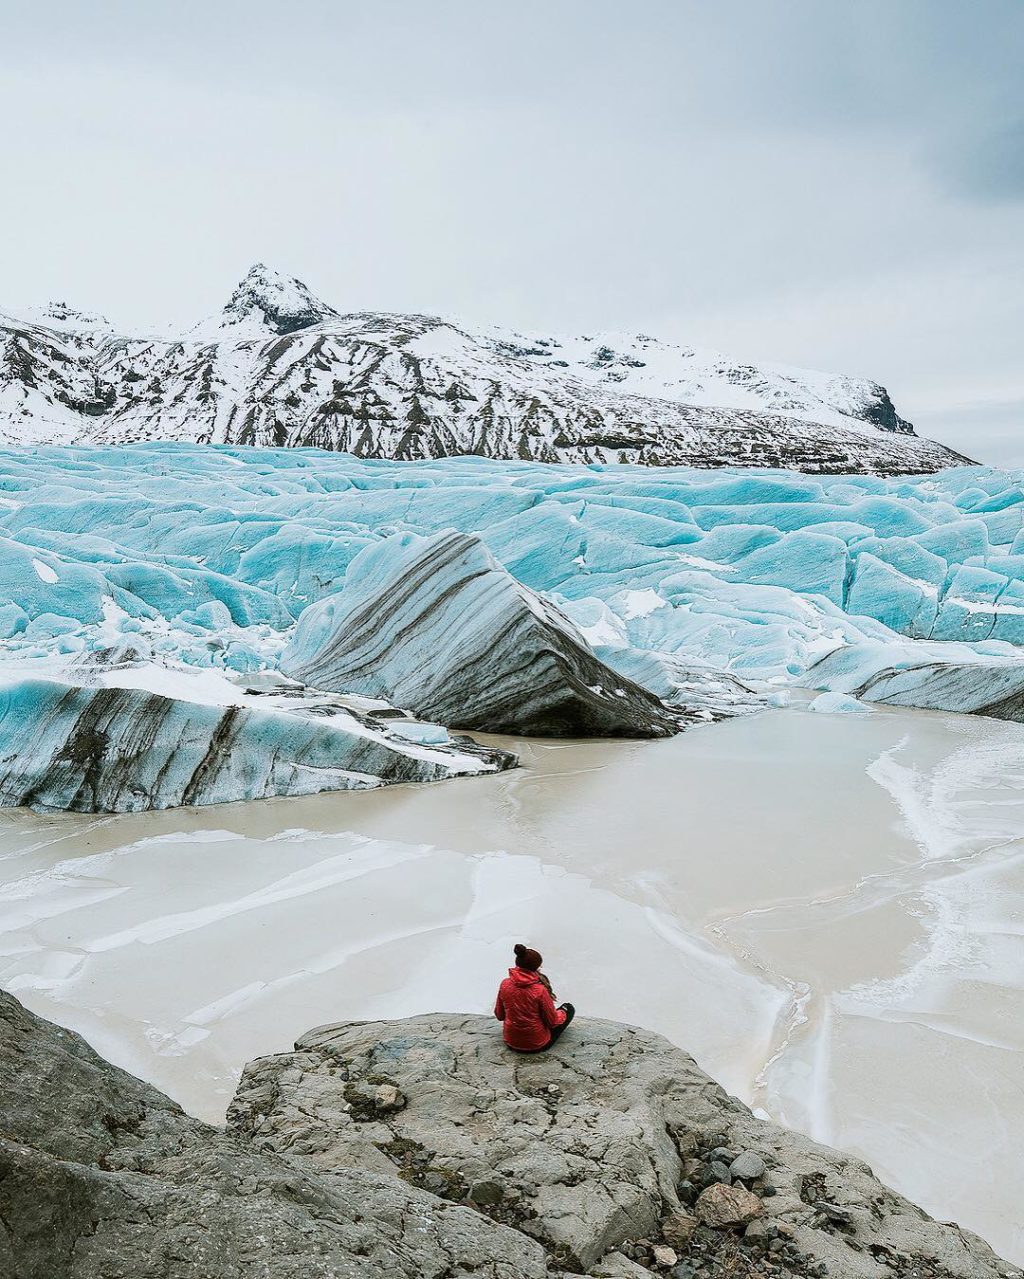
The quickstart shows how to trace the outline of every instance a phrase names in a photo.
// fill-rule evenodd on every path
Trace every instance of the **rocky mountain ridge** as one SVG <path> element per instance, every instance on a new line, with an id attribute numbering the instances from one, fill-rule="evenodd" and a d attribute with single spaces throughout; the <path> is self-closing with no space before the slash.
<path id="1" fill-rule="evenodd" d="M 194 1121 L 158 1091 L 102 1060 L 80 1036 L 40 1019 L 0 991 L 0 1272 L 15 1279 L 315 1279 L 467 1279 L 532 1279 L 569 1274 L 644 1279 L 653 1272 L 677 1279 L 1020 1279 L 1019 1273 L 968 1231 L 934 1220 L 878 1182 L 864 1163 L 756 1118 L 662 1038 L 630 1027 L 581 1017 L 552 1052 L 522 1058 L 505 1050 L 493 1019 L 438 1013 L 391 1022 L 352 1023 L 312 1030 L 288 1053 L 256 1060 L 244 1072 L 224 1130 Z"/>
<path id="2" fill-rule="evenodd" d="M 340 311 L 318 299 L 302 282 L 256 265 L 237 286 L 220 314 L 180 334 L 132 335 L 119 333 L 106 321 L 59 303 L 24 316 L 0 315 L 0 443 L 118 443 L 155 440 L 314 447 L 403 460 L 468 454 L 549 462 L 777 466 L 816 472 L 923 473 L 965 461 L 959 454 L 919 437 L 897 412 L 885 388 L 868 380 L 740 361 L 640 334 L 596 334 L 562 337 L 469 327 L 434 316 Z"/>

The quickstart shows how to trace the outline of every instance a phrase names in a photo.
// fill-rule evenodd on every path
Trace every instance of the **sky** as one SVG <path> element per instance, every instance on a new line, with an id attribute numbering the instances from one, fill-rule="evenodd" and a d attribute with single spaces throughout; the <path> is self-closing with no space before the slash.
<path id="1" fill-rule="evenodd" d="M 987 462 L 1024 466 L 1024 0 L 514 0 L 172 0 L 52 0 L 33 6 L 1 0 L 0 87 L 6 181 L 0 207 L 0 303 L 12 307 L 61 299 L 130 328 L 189 322 L 217 311 L 255 260 L 299 277 L 336 308 L 422 311 L 547 332 L 634 331 L 759 359 L 869 376 L 884 383 L 918 429 Z"/>

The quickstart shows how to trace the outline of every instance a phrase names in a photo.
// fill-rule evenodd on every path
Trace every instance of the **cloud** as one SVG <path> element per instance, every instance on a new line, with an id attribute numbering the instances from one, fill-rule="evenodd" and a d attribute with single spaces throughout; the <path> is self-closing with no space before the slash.
<path id="1" fill-rule="evenodd" d="M 1024 116 L 1018 120 L 992 126 L 989 131 L 970 139 L 950 162 L 939 162 L 953 188 L 978 200 L 1013 201 L 1024 199 Z"/>

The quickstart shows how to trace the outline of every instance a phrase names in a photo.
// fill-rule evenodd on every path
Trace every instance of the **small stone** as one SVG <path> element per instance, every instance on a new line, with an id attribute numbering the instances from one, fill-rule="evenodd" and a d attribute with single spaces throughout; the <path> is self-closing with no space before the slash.
<path id="1" fill-rule="evenodd" d="M 677 1210 L 667 1216 L 662 1225 L 662 1236 L 666 1244 L 678 1251 L 685 1251 L 693 1235 L 699 1224 L 697 1218 L 682 1210 Z"/>
<path id="2" fill-rule="evenodd" d="M 716 1146 L 710 1153 L 710 1160 L 724 1163 L 728 1166 L 737 1156 L 736 1152 L 724 1146 Z"/>
<path id="3" fill-rule="evenodd" d="M 677 1194 L 681 1202 L 688 1205 L 693 1203 L 697 1195 L 697 1188 L 690 1180 L 686 1179 L 677 1184 Z"/>
<path id="4" fill-rule="evenodd" d="M 673 1267 L 670 1273 L 672 1279 L 692 1279 L 696 1273 L 695 1267 L 690 1263 L 684 1261 Z"/>
<path id="5" fill-rule="evenodd" d="M 649 1271 L 629 1258 L 623 1250 L 608 1253 L 595 1264 L 590 1272 L 597 1279 L 648 1279 Z"/>
<path id="6" fill-rule="evenodd" d="M 768 1236 L 768 1224 L 761 1218 L 756 1218 L 748 1223 L 744 1231 L 744 1238 L 756 1242 L 763 1242 Z"/>
<path id="7" fill-rule="evenodd" d="M 697 1137 L 695 1133 L 691 1132 L 682 1132 L 676 1131 L 674 1135 L 676 1147 L 681 1157 L 694 1155 L 698 1147 Z"/>
<path id="8" fill-rule="evenodd" d="M 758 1196 L 741 1186 L 714 1184 L 703 1190 L 696 1203 L 695 1209 L 698 1219 L 704 1224 L 714 1228 L 743 1226 L 762 1214 L 762 1205 Z"/>
<path id="9" fill-rule="evenodd" d="M 732 1177 L 729 1166 L 724 1162 L 715 1160 L 711 1163 L 708 1170 L 710 1175 L 715 1181 L 723 1184 L 727 1184 L 731 1183 Z"/>
<path id="10" fill-rule="evenodd" d="M 784 1221 L 779 1221 L 776 1225 L 776 1232 L 779 1234 L 791 1239 L 795 1237 L 796 1233 L 796 1228 L 792 1223 Z"/>
<path id="11" fill-rule="evenodd" d="M 383 1112 L 395 1112 L 404 1108 L 406 1104 L 406 1098 L 395 1085 L 383 1084 L 377 1087 L 374 1096 L 374 1105 L 377 1110 Z"/>
<path id="12" fill-rule="evenodd" d="M 551 1083 L 547 1088 L 548 1093 L 552 1095 L 556 1095 L 560 1094 L 561 1090 L 557 1084 Z"/>
<path id="13" fill-rule="evenodd" d="M 658 1244 L 653 1247 L 653 1255 L 654 1263 L 661 1268 L 668 1269 L 676 1265 L 678 1258 L 676 1251 L 670 1246 L 663 1244 Z"/>
<path id="14" fill-rule="evenodd" d="M 778 1193 L 776 1187 L 769 1183 L 763 1186 L 760 1192 L 763 1197 L 773 1197 Z"/>
<path id="15" fill-rule="evenodd" d="M 502 1183 L 493 1179 L 485 1179 L 472 1183 L 468 1196 L 472 1203 L 482 1206 L 493 1206 L 498 1204 L 503 1200 L 505 1192 Z"/>
<path id="16" fill-rule="evenodd" d="M 747 1181 L 755 1180 L 765 1174 L 766 1168 L 765 1161 L 756 1153 L 748 1150 L 743 1152 L 733 1160 L 729 1167 L 732 1178 Z"/>
<path id="17" fill-rule="evenodd" d="M 774 1238 L 769 1245 L 769 1251 L 776 1254 L 781 1252 L 785 1246 L 784 1241 L 780 1238 Z"/>

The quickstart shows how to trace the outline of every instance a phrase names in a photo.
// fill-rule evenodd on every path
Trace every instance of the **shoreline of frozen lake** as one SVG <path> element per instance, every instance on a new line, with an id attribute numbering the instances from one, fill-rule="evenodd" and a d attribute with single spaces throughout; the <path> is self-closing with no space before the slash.
<path id="1" fill-rule="evenodd" d="M 83 1032 L 98 1049 L 210 1120 L 221 1118 L 241 1065 L 325 1021 L 488 1007 L 515 939 L 540 946 L 558 991 L 588 1013 L 642 1024 L 683 1045 L 729 1089 L 768 1114 L 869 1159 L 878 1174 L 935 1214 L 974 1228 L 1010 1259 L 1024 1260 L 1024 1233 L 1015 1223 L 1017 1154 L 1024 1136 L 1024 983 L 1020 954 L 1024 900 L 1024 725 L 898 709 L 846 717 L 790 708 L 693 731 L 661 743 L 512 741 L 524 768 L 449 786 L 422 786 L 113 817 L 0 812 L 0 982 L 36 1011 Z"/>

